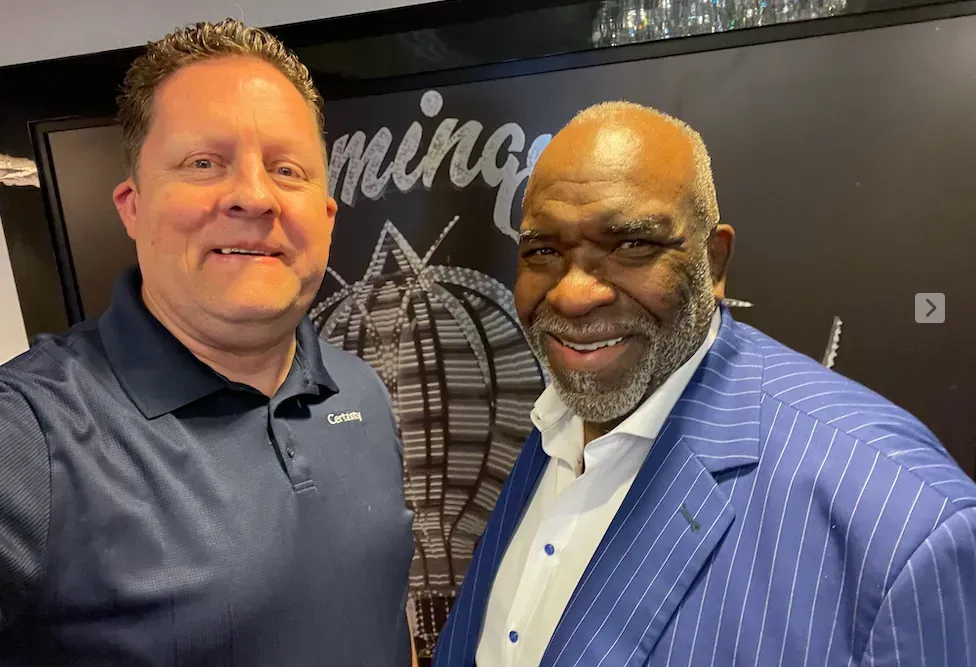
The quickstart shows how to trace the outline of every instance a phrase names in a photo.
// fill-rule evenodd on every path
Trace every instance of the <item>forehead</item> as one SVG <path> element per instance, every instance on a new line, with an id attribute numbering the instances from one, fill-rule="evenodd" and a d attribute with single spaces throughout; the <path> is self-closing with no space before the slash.
<path id="1" fill-rule="evenodd" d="M 292 135 L 299 139 L 319 134 L 312 109 L 295 86 L 273 66 L 257 59 L 245 57 L 227 57 L 193 64 L 180 69 L 165 80 L 155 92 L 153 106 L 153 124 L 165 130 L 175 131 L 190 128 L 203 130 L 236 127 L 265 127 L 272 124 L 276 134 Z"/>
<path id="2" fill-rule="evenodd" d="M 626 122 L 616 121 L 584 124 L 580 127 L 569 126 L 557 135 L 536 164 L 527 190 L 523 208 L 523 228 L 602 225 L 628 222 L 637 219 L 668 217 L 676 220 L 684 213 L 694 186 L 695 166 L 691 142 L 680 129 L 668 123 L 638 118 Z"/>

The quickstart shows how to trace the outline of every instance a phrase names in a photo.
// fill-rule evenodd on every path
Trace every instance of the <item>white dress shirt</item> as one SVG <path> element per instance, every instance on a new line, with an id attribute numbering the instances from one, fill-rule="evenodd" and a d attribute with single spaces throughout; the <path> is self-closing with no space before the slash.
<path id="1" fill-rule="evenodd" d="M 721 315 L 716 309 L 708 335 L 696 353 L 615 429 L 584 446 L 583 421 L 568 410 L 550 385 L 536 402 L 530 417 L 542 435 L 542 447 L 550 459 L 500 565 L 490 593 L 476 657 L 479 667 L 538 667 L 569 600 L 667 418 L 717 336 Z"/>

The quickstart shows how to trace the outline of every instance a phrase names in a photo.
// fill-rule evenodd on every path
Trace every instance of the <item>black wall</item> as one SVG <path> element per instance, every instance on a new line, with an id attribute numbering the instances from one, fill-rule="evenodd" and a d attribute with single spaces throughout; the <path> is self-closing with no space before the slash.
<path id="1" fill-rule="evenodd" d="M 506 122 L 518 122 L 530 141 L 541 133 L 554 132 L 580 108 L 598 101 L 621 98 L 648 104 L 684 119 L 701 132 L 711 152 L 722 218 L 738 230 L 738 242 L 729 284 L 729 296 L 754 302 L 755 308 L 734 310 L 736 316 L 818 360 L 823 354 L 834 315 L 845 323 L 835 369 L 908 408 L 934 429 L 967 470 L 974 471 L 976 433 L 976 348 L 971 343 L 976 324 L 976 296 L 967 269 L 976 240 L 971 192 L 976 182 L 976 16 L 950 20 L 440 88 L 445 110 L 433 120 L 419 113 L 421 90 L 334 102 L 327 109 L 333 137 L 363 129 L 368 137 L 386 125 L 395 138 L 391 156 L 411 121 L 423 121 L 427 141 L 442 117 L 481 121 L 486 126 L 473 154 L 477 157 L 487 135 Z M 443 247 L 451 263 L 474 267 L 509 283 L 514 271 L 515 245 L 491 224 L 494 193 L 479 180 L 460 191 L 448 182 L 446 163 L 430 191 L 418 187 L 404 195 L 390 186 L 377 202 L 360 195 L 352 208 L 341 204 L 332 266 L 343 275 L 360 276 L 380 226 L 389 218 L 417 248 L 425 249 L 448 220 L 460 214 L 457 238 Z M 947 316 L 945 324 L 915 324 L 915 292 L 944 292 Z"/>
<path id="2" fill-rule="evenodd" d="M 331 101 L 326 105 L 331 142 L 361 129 L 369 140 L 382 126 L 392 131 L 393 143 L 382 172 L 412 121 L 423 125 L 422 156 L 437 125 L 447 117 L 484 124 L 471 159 L 477 159 L 488 135 L 506 122 L 517 122 L 526 134 L 526 148 L 537 135 L 554 132 L 580 108 L 601 100 L 623 98 L 652 105 L 685 119 L 702 133 L 711 151 L 723 220 L 735 226 L 739 236 L 730 282 L 730 296 L 756 304 L 735 314 L 795 348 L 820 359 L 834 315 L 845 322 L 835 369 L 910 409 L 931 427 L 971 473 L 976 453 L 976 349 L 969 343 L 976 320 L 976 293 L 968 282 L 967 260 L 976 240 L 970 193 L 976 176 L 976 38 L 976 16 L 526 76 L 437 87 L 445 105 L 434 119 L 421 114 L 419 101 L 428 88 Z M 479 178 L 462 190 L 448 182 L 449 154 L 429 190 L 419 185 L 405 194 L 390 186 L 375 202 L 359 193 L 353 206 L 341 204 L 331 267 L 346 279 L 361 277 L 383 223 L 390 219 L 421 255 L 455 214 L 462 219 L 435 256 L 438 262 L 474 268 L 509 284 L 514 271 L 515 245 L 491 223 L 496 192 Z M 113 128 L 102 128 L 95 144 L 90 136 L 52 139 L 62 200 L 88 314 L 96 314 L 116 266 L 129 260 L 132 252 L 110 207 L 109 192 L 118 179 Z M 945 325 L 915 324 L 915 292 L 945 292 L 947 304 Z M 90 233 L 102 224 L 116 232 Z M 525 149 L 516 155 L 525 166 Z"/>

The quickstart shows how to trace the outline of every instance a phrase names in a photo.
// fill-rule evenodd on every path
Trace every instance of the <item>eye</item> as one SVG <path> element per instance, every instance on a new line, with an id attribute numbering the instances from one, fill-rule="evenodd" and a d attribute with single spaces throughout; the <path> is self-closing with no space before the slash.
<path id="1" fill-rule="evenodd" d="M 628 239 L 617 244 L 616 249 L 626 250 L 637 249 L 644 249 L 652 246 L 653 244 L 648 241 L 641 239 Z"/>
<path id="2" fill-rule="evenodd" d="M 303 178 L 303 174 L 300 169 L 293 165 L 287 164 L 280 164 L 275 166 L 273 170 L 276 175 L 286 178 Z"/>
<path id="3" fill-rule="evenodd" d="M 558 252 L 554 249 L 549 247 L 539 247 L 537 248 L 530 248 L 523 251 L 521 256 L 525 259 L 528 259 L 546 256 L 557 256 Z"/>
<path id="4" fill-rule="evenodd" d="M 212 168 L 214 165 L 212 159 L 202 158 L 198 158 L 193 161 L 192 165 L 195 169 L 199 169 L 203 170 Z"/>

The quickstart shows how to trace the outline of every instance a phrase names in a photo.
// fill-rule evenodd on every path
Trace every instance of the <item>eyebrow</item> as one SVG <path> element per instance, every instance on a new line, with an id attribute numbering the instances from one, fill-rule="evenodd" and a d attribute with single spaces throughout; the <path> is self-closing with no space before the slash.
<path id="1" fill-rule="evenodd" d="M 670 216 L 664 215 L 654 215 L 623 222 L 615 223 L 608 225 L 603 229 L 604 233 L 614 236 L 621 236 L 644 233 L 648 233 L 666 231 L 670 232 L 673 227 L 673 221 Z"/>
<path id="2" fill-rule="evenodd" d="M 556 235 L 537 228 L 529 228 L 519 231 L 519 243 L 525 243 L 547 238 L 551 238 Z"/>
<path id="3" fill-rule="evenodd" d="M 611 236 L 625 236 L 629 235 L 659 233 L 663 231 L 669 233 L 673 230 L 673 220 L 669 215 L 652 215 L 624 222 L 614 223 L 601 227 L 601 233 Z M 518 243 L 527 243 L 554 238 L 560 234 L 533 227 L 529 227 L 519 232 Z"/>

